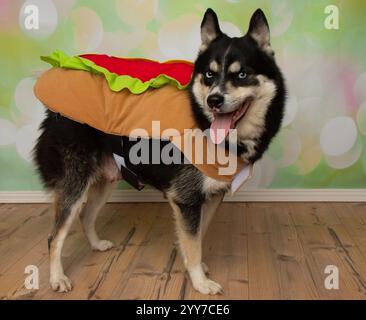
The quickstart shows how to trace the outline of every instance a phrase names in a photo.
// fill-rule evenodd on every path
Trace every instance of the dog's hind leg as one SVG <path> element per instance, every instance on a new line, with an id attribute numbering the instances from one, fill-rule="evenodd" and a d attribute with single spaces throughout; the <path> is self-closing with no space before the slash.
<path id="1" fill-rule="evenodd" d="M 60 292 L 66 292 L 72 290 L 72 284 L 68 277 L 65 276 L 61 257 L 63 245 L 72 224 L 76 216 L 80 213 L 83 202 L 84 202 L 88 186 L 87 182 L 80 181 L 76 184 L 70 184 L 61 191 L 55 193 L 55 205 L 56 217 L 54 229 L 48 240 L 50 259 L 50 283 L 53 290 Z"/>
<path id="2" fill-rule="evenodd" d="M 216 294 L 222 292 L 222 287 L 217 283 L 207 278 L 202 263 L 202 225 L 201 220 L 202 208 L 202 204 L 192 205 L 186 205 L 178 204 L 172 199 L 168 199 L 173 209 L 176 222 L 176 226 L 179 245 L 183 258 L 185 266 L 190 276 L 194 288 L 202 294 Z"/>
<path id="3" fill-rule="evenodd" d="M 95 222 L 97 218 L 98 214 L 100 210 L 104 205 L 108 199 L 112 191 L 116 186 L 117 182 L 111 182 L 106 179 L 101 179 L 95 183 L 90 186 L 87 197 L 87 201 L 82 211 L 80 216 L 83 228 L 92 249 L 100 251 L 105 251 L 113 247 L 113 242 L 106 240 L 100 240 L 96 232 L 95 227 Z"/>

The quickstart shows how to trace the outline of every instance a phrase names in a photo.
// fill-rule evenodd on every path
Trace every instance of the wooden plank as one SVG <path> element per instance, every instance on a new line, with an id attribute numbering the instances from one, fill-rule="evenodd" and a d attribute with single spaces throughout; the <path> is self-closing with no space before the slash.
<path id="1" fill-rule="evenodd" d="M 280 282 L 278 270 L 279 266 L 276 256 L 271 244 L 270 210 L 271 208 L 265 207 L 258 211 L 255 204 L 250 204 L 247 211 L 248 221 L 248 247 L 249 281 L 249 299 L 280 299 Z"/>
<path id="2" fill-rule="evenodd" d="M 65 294 L 61 294 L 52 291 L 48 284 L 42 292 L 39 292 L 39 296 L 43 299 L 86 299 L 90 287 L 93 281 L 94 269 L 96 274 L 102 267 L 104 262 L 111 251 L 103 252 L 92 251 L 82 229 L 79 220 L 65 242 L 63 253 L 63 262 L 66 274 L 73 282 L 73 290 Z M 123 221 L 124 217 L 129 215 L 121 210 L 121 206 L 116 204 L 108 205 L 103 208 L 96 224 L 99 236 L 103 239 L 105 238 L 115 242 L 115 237 L 119 235 L 117 229 L 120 224 L 119 217 Z"/>
<path id="3" fill-rule="evenodd" d="M 10 227 L 2 234 L 0 246 L 0 257 L 2 257 L 0 264 L 0 274 L 6 273 L 16 261 L 20 259 L 25 254 L 31 251 L 34 246 L 42 240 L 46 238 L 52 228 L 50 222 L 52 213 L 48 205 L 33 206 L 28 210 L 24 210 L 26 212 L 19 214 L 23 217 L 16 218 L 17 223 Z M 37 232 L 35 232 L 35 227 L 37 228 Z"/>
<path id="4" fill-rule="evenodd" d="M 275 205 L 271 210 L 271 231 L 270 235 L 271 245 L 274 251 L 277 260 L 281 299 L 314 299 L 318 298 L 317 291 L 309 271 L 306 267 L 304 253 L 298 238 L 297 232 L 290 215 L 290 209 L 288 204 Z"/>
<path id="5" fill-rule="evenodd" d="M 39 206 L 35 204 L 0 204 L 0 235 L 2 235 L 4 231 L 8 231 L 8 228 L 3 229 L 2 227 L 2 223 L 7 223 L 9 218 L 14 219 L 14 220 L 10 222 L 10 227 L 17 224 L 16 220 L 18 220 L 26 218 L 26 214 L 28 211 L 28 215 L 31 209 L 35 209 Z"/>
<path id="6" fill-rule="evenodd" d="M 338 223 L 332 224 L 338 218 L 330 219 L 330 224 L 319 223 L 318 219 L 314 222 L 306 221 L 301 225 L 296 226 L 305 254 L 306 263 L 311 273 L 316 288 L 321 299 L 343 299 L 347 297 L 351 299 L 362 299 L 364 295 L 359 290 L 359 285 L 344 257 L 344 255 L 340 250 L 339 244 L 335 242 L 334 235 L 329 231 L 342 228 Z M 340 290 L 329 290 L 325 288 L 324 281 L 326 277 L 325 268 L 331 264 L 337 267 L 340 275 L 339 280 Z M 307 211 L 304 206 L 302 209 L 303 213 Z M 299 213 L 292 213 L 293 217 Z"/>
<path id="7" fill-rule="evenodd" d="M 248 262 L 248 246 L 247 219 L 245 211 L 247 206 L 242 204 L 236 204 L 233 206 L 225 205 L 223 214 L 230 214 L 231 216 L 229 230 L 227 230 L 227 235 L 231 235 L 230 240 L 227 250 L 227 254 L 230 254 L 228 258 L 227 265 L 228 270 L 227 275 L 228 275 L 224 291 L 224 296 L 227 291 L 227 298 L 232 299 L 245 300 L 249 298 L 249 285 Z M 214 236 L 213 232 L 211 236 Z"/>
<path id="8" fill-rule="evenodd" d="M 131 219 L 127 216 L 123 222 L 123 226 L 119 227 L 119 237 L 118 241 L 119 245 L 114 252 L 112 252 L 105 261 L 97 274 L 93 275 L 91 284 L 88 290 L 87 298 L 91 299 L 120 299 L 119 295 L 120 293 L 118 289 L 126 282 L 127 274 L 127 269 L 132 265 L 137 254 L 146 243 L 146 235 L 151 228 L 152 223 L 156 218 L 157 211 L 159 210 L 159 204 L 150 205 L 142 204 L 133 204 L 128 213 Z"/>
<path id="9" fill-rule="evenodd" d="M 125 280 L 122 286 L 116 287 L 112 294 L 122 299 L 159 299 L 161 294 L 163 294 L 166 283 L 169 279 L 171 268 L 176 257 L 174 245 L 173 219 L 170 207 L 166 204 L 160 204 L 151 229 L 148 233 L 145 240 L 146 241 L 137 254 L 125 273 Z"/>
<path id="10" fill-rule="evenodd" d="M 362 254 L 366 257 L 366 208 L 365 204 L 356 204 L 341 203 L 339 204 L 331 204 L 332 208 L 339 218 L 353 240 L 357 245 Z"/>
<path id="11" fill-rule="evenodd" d="M 247 299 L 248 295 L 247 249 L 245 205 L 235 204 L 222 204 L 212 222 L 207 235 L 203 242 L 203 260 L 208 266 L 210 270 L 209 277 L 218 282 L 224 286 L 224 291 L 223 295 L 213 296 L 208 296 L 200 294 L 193 289 L 180 257 L 176 259 L 171 272 L 171 279 L 166 289 L 167 294 L 160 298 L 165 299 Z"/>
<path id="12" fill-rule="evenodd" d="M 366 299 L 366 204 L 355 203 L 223 203 L 214 219 L 204 242 L 203 260 L 210 267 L 210 278 L 220 283 L 225 289 L 223 296 L 205 296 L 194 291 L 184 269 L 181 258 L 174 245 L 175 239 L 170 207 L 164 203 L 110 204 L 103 208 L 97 227 L 102 238 L 110 239 L 117 244 L 116 248 L 104 253 L 92 252 L 78 222 L 73 227 L 64 247 L 63 258 L 66 273 L 72 280 L 76 288 L 68 294 L 56 294 L 48 287 L 49 263 L 46 237 L 52 227 L 52 215 L 48 205 L 31 204 L 25 205 L 4 204 L 0 206 L 0 298 L 17 299 L 211 299 Z M 40 291 L 29 291 L 24 288 L 24 267 L 30 264 L 36 265 L 40 271 Z M 324 286 L 326 265 L 337 265 L 340 273 L 340 290 L 327 290 Z"/>
<path id="13" fill-rule="evenodd" d="M 58 299 L 66 295 L 54 293 L 49 286 L 49 259 L 47 243 L 47 234 L 28 253 L 23 256 L 12 266 L 11 271 L 7 273 L 8 284 L 12 286 L 7 290 L 12 294 L 7 298 L 15 298 L 19 299 L 32 297 L 37 299 L 44 298 L 53 298 Z M 81 229 L 79 222 L 76 222 L 70 231 L 69 235 L 65 242 L 63 253 L 63 264 L 67 274 L 69 275 L 69 266 L 72 265 L 76 258 L 82 256 L 84 252 L 88 251 L 89 247 L 86 239 Z M 39 267 L 40 283 L 40 289 L 35 292 L 30 292 L 24 288 L 24 267 L 31 264 Z M 98 221 L 99 225 L 104 225 L 108 218 L 107 215 L 102 214 L 102 218 Z M 37 228 L 42 229 L 42 225 L 35 224 L 35 233 L 40 232 Z M 52 218 L 49 220 L 49 227 L 53 222 Z"/>
<path id="14" fill-rule="evenodd" d="M 366 259 L 348 232 L 346 228 L 342 225 L 337 225 L 328 228 L 328 231 L 332 237 L 337 249 L 338 254 L 339 254 L 347 267 L 355 282 L 358 288 L 359 295 L 357 294 L 356 298 L 366 299 Z"/>

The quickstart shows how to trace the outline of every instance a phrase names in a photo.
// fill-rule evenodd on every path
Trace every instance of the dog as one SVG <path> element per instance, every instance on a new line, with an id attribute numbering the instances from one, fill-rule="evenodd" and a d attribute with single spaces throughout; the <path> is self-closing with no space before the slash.
<path id="1" fill-rule="evenodd" d="M 229 125 L 237 131 L 237 136 L 224 135 L 225 142 L 237 145 L 238 154 L 246 163 L 253 163 L 260 159 L 281 126 L 286 98 L 286 90 L 283 76 L 276 63 L 270 41 L 270 30 L 264 13 L 259 9 L 252 15 L 247 34 L 242 37 L 231 38 L 221 31 L 216 13 L 211 8 L 205 12 L 201 25 L 201 44 L 195 64 L 189 91 L 190 103 L 196 120 L 202 130 Z M 64 273 L 61 258 L 63 243 L 75 218 L 80 217 L 84 231 L 92 249 L 102 251 L 112 248 L 114 243 L 99 238 L 95 229 L 95 223 L 98 213 L 121 177 L 120 173 L 107 143 L 107 134 L 83 124 L 78 123 L 47 110 L 46 116 L 40 127 L 41 133 L 34 148 L 34 158 L 37 169 L 46 188 L 54 194 L 55 225 L 49 239 L 50 269 L 50 284 L 53 290 L 60 292 L 66 292 L 72 289 L 72 283 Z M 223 290 L 220 285 L 207 277 L 207 267 L 202 261 L 202 241 L 216 210 L 229 188 L 229 184 L 206 176 L 193 165 L 185 163 L 181 164 L 129 164 L 131 170 L 137 173 L 142 181 L 163 192 L 172 207 L 175 219 L 178 242 L 185 266 L 194 288 L 202 294 L 218 294 Z M 127 148 L 131 148 L 135 142 L 124 139 Z"/>

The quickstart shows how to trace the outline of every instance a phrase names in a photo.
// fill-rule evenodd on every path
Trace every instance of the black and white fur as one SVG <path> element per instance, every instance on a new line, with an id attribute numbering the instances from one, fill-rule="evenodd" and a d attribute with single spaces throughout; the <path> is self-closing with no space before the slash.
<path id="1" fill-rule="evenodd" d="M 208 9 L 204 16 L 201 27 L 202 44 L 195 64 L 193 78 L 190 90 L 191 104 L 197 121 L 202 129 L 207 129 L 214 117 L 213 109 L 220 112 L 230 112 L 241 107 L 248 96 L 251 100 L 250 108 L 236 124 L 238 134 L 237 139 L 231 136 L 226 137 L 232 143 L 237 143 L 240 155 L 245 161 L 254 162 L 260 158 L 279 129 L 283 115 L 285 100 L 285 87 L 281 73 L 275 62 L 270 40 L 268 24 L 263 12 L 258 9 L 252 16 L 247 34 L 240 38 L 231 38 L 221 32 L 217 17 L 213 10 Z M 71 281 L 64 273 L 61 258 L 61 253 L 64 241 L 75 218 L 79 216 L 92 249 L 103 251 L 113 247 L 113 243 L 107 240 L 101 240 L 96 233 L 94 225 L 99 211 L 107 200 L 119 177 L 119 172 L 108 145 L 106 134 L 88 126 L 73 121 L 47 110 L 47 115 L 41 126 L 41 134 L 34 150 L 34 158 L 45 187 L 54 194 L 55 222 L 53 231 L 49 238 L 50 262 L 50 284 L 53 289 L 60 292 L 66 292 L 72 289 Z M 150 164 L 133 165 L 127 161 L 127 166 L 137 173 L 142 181 L 162 191 L 166 196 L 173 209 L 179 245 L 185 265 L 195 289 L 204 294 L 216 294 L 222 291 L 221 286 L 206 276 L 207 267 L 202 261 L 202 242 L 208 226 L 225 193 L 228 189 L 228 184 L 206 177 L 191 164 Z M 221 96 L 222 103 L 219 110 L 207 102 L 212 95 Z M 125 138 L 125 148 L 130 148 L 134 143 Z M 214 75 L 209 79 L 205 75 Z"/>

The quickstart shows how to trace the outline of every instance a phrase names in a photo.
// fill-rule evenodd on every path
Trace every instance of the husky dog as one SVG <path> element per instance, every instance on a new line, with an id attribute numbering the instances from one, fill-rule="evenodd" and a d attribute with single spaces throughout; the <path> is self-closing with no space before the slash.
<path id="1" fill-rule="evenodd" d="M 280 128 L 283 115 L 286 93 L 283 77 L 274 59 L 274 53 L 271 47 L 269 27 L 264 13 L 259 9 L 252 16 L 247 34 L 242 37 L 231 38 L 221 31 L 217 17 L 213 10 L 207 9 L 201 25 L 201 44 L 195 65 L 189 92 L 192 109 L 197 122 L 202 130 L 211 129 L 214 139 L 218 139 L 215 130 L 219 127 L 224 134 L 229 128 L 237 130 L 236 138 L 225 134 L 226 143 L 236 144 L 239 156 L 246 162 L 254 163 L 263 155 L 272 139 Z M 55 223 L 53 231 L 49 238 L 50 264 L 50 283 L 53 290 L 65 293 L 73 288 L 71 282 L 64 272 L 61 259 L 63 243 L 75 218 L 79 215 L 84 230 L 92 249 L 103 251 L 113 248 L 113 243 L 99 238 L 95 229 L 95 222 L 98 214 L 120 177 L 120 173 L 107 142 L 108 135 L 86 125 L 75 122 L 52 112 L 47 110 L 47 115 L 41 126 L 41 134 L 33 152 L 38 170 L 46 188 L 54 194 Z M 222 292 L 222 286 L 206 277 L 207 267 L 202 261 L 202 242 L 209 224 L 225 193 L 229 189 L 229 184 L 206 176 L 191 164 L 144 164 L 134 165 L 127 162 L 127 167 L 137 174 L 142 181 L 162 191 L 165 195 L 173 209 L 179 246 L 185 265 L 195 289 L 204 294 L 216 294 Z M 124 139 L 124 145 L 129 149 L 135 142 Z"/>

